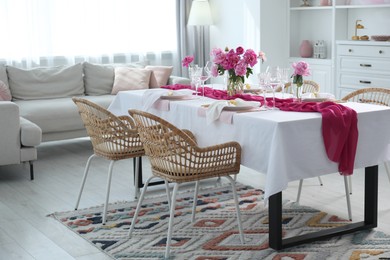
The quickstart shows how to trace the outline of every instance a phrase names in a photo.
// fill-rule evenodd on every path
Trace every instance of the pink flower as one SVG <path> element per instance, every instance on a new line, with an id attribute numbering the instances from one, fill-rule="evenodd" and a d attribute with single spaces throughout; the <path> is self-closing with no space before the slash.
<path id="1" fill-rule="evenodd" d="M 219 64 L 223 62 L 224 60 L 225 62 L 226 56 L 225 52 L 224 52 L 220 49 L 214 48 L 211 53 L 211 55 L 213 58 L 213 62 Z"/>
<path id="2" fill-rule="evenodd" d="M 255 52 L 253 50 L 249 49 L 248 49 L 245 53 L 243 57 L 246 63 L 250 65 L 252 67 L 256 65 L 257 63 L 257 56 Z"/>
<path id="3" fill-rule="evenodd" d="M 218 65 L 214 64 L 213 65 L 211 68 L 211 73 L 212 77 L 217 77 L 219 74 L 218 69 Z"/>
<path id="4" fill-rule="evenodd" d="M 310 71 L 309 64 L 304 61 L 300 61 L 296 63 L 291 64 L 294 69 L 294 75 L 308 76 L 310 75 Z"/>
<path id="5" fill-rule="evenodd" d="M 243 54 L 244 53 L 244 49 L 241 47 L 237 47 L 236 49 L 236 53 L 239 55 Z"/>
<path id="6" fill-rule="evenodd" d="M 235 74 L 238 76 L 245 76 L 247 71 L 247 64 L 244 60 L 240 60 L 237 64 L 235 68 Z"/>
<path id="7" fill-rule="evenodd" d="M 227 47 L 223 50 L 219 48 L 215 48 L 210 52 L 212 62 L 215 63 L 211 69 L 211 73 L 214 78 L 219 75 L 223 75 L 226 71 L 231 82 L 238 82 L 245 83 L 245 77 L 249 77 L 249 75 L 253 74 L 253 67 L 258 63 L 258 59 L 261 59 L 263 63 L 266 58 L 264 52 L 260 52 L 258 55 L 251 49 L 246 50 L 240 46 L 234 49 L 230 49 Z"/>
<path id="8" fill-rule="evenodd" d="M 266 61 L 267 59 L 265 53 L 262 51 L 260 51 L 258 56 L 259 58 L 260 60 L 261 58 L 262 63 Z"/>
<path id="9" fill-rule="evenodd" d="M 190 63 L 194 60 L 194 56 L 192 55 L 190 56 L 186 56 L 182 61 L 182 66 L 185 67 L 189 67 Z"/>

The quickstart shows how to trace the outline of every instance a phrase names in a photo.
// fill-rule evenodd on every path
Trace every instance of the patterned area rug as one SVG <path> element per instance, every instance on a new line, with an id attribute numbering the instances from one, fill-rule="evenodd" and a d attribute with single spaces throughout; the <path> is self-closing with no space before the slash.
<path id="1" fill-rule="evenodd" d="M 246 186 L 238 185 L 238 191 L 243 224 L 245 231 L 246 244 L 242 245 L 239 239 L 235 209 L 230 186 L 216 187 L 210 187 L 200 192 L 195 223 L 191 223 L 192 192 L 181 192 L 178 198 L 174 227 L 171 254 L 171 259 L 217 260 L 228 259 L 359 259 L 390 259 L 390 236 L 376 230 L 360 232 L 319 242 L 304 245 L 291 248 L 278 252 L 268 248 L 268 217 L 262 201 L 263 191 Z M 102 207 L 98 207 L 70 212 L 50 214 L 56 219 L 100 249 L 114 259 L 162 259 L 164 254 L 169 215 L 166 195 L 146 199 L 132 238 L 128 240 L 127 235 L 136 206 L 136 202 L 119 202 L 111 205 L 106 226 L 101 225 L 101 217 Z M 348 221 L 311 208 L 285 202 L 283 209 L 283 227 L 286 237 L 349 223 Z"/>

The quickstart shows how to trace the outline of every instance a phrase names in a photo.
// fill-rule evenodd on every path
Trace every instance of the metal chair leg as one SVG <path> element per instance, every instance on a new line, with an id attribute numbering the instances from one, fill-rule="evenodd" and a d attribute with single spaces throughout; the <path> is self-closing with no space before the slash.
<path id="1" fill-rule="evenodd" d="M 344 176 L 345 191 L 346 195 L 347 205 L 349 220 L 352 221 L 352 215 L 350 199 L 350 193 L 348 187 L 348 180 L 347 178 L 351 176 Z"/>
<path id="2" fill-rule="evenodd" d="M 147 190 L 148 186 L 150 182 L 153 178 L 156 178 L 156 176 L 150 176 L 145 183 L 144 187 L 142 191 L 138 201 L 136 210 L 134 214 L 132 222 L 128 233 L 128 237 L 131 238 L 134 227 L 139 214 L 140 208 L 141 210 L 142 203 L 144 199 L 145 194 Z"/>
<path id="3" fill-rule="evenodd" d="M 139 182 L 140 174 L 140 161 L 138 161 L 142 159 L 142 157 L 138 157 L 133 159 L 134 167 L 134 179 L 135 193 L 134 195 L 136 200 L 139 196 L 140 192 Z"/>
<path id="4" fill-rule="evenodd" d="M 174 217 L 176 202 L 176 195 L 180 184 L 179 183 L 175 183 L 175 184 L 172 195 L 172 204 L 170 210 L 170 215 L 168 229 L 168 233 L 167 237 L 165 255 L 165 259 L 167 259 L 169 258 L 171 242 L 173 227 Z"/>
<path id="5" fill-rule="evenodd" d="M 348 176 L 348 182 L 349 190 L 349 194 L 353 195 L 352 194 L 352 176 L 350 176 L 352 175 Z"/>
<path id="6" fill-rule="evenodd" d="M 193 201 L 192 214 L 192 218 L 191 222 L 194 223 L 195 221 L 196 208 L 197 204 L 197 200 L 199 189 L 199 181 L 196 181 L 194 194 Z"/>
<path id="7" fill-rule="evenodd" d="M 302 178 L 299 182 L 299 186 L 297 195 L 296 202 L 299 203 L 302 189 L 303 180 Z"/>
<path id="8" fill-rule="evenodd" d="M 228 175 L 224 176 L 228 179 L 231 184 L 235 203 L 237 218 L 239 231 L 241 243 L 244 244 L 245 244 L 244 234 L 242 224 L 241 216 L 238 199 L 235 182 L 231 176 Z"/>
<path id="9" fill-rule="evenodd" d="M 112 173 L 113 166 L 116 161 L 111 160 L 109 167 L 108 177 L 107 181 L 106 192 L 106 200 L 105 200 L 103 216 L 102 220 L 102 224 L 105 225 L 107 216 L 107 212 L 109 199 L 110 189 L 111 185 Z"/>
<path id="10" fill-rule="evenodd" d="M 388 163 L 389 162 L 385 162 L 384 164 L 386 171 L 389 181 L 390 181 L 390 171 Z"/>
<path id="11" fill-rule="evenodd" d="M 318 176 L 318 179 L 321 186 L 323 186 L 323 184 L 322 180 L 320 176 Z"/>
<path id="12" fill-rule="evenodd" d="M 94 154 L 88 158 L 84 171 L 82 182 L 80 186 L 79 192 L 75 207 L 75 210 L 79 209 L 78 208 L 81 197 L 86 180 L 88 173 L 91 161 L 96 155 Z"/>

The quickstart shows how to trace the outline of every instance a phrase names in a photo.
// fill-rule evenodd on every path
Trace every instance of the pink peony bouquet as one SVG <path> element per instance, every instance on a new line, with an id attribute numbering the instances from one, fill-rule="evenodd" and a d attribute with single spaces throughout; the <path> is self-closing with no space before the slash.
<path id="1" fill-rule="evenodd" d="M 297 87 L 301 87 L 303 84 L 303 76 L 308 76 L 310 75 L 310 71 L 309 64 L 304 61 L 300 61 L 296 63 L 291 64 L 294 70 L 294 72 L 292 76 L 293 80 L 293 83 L 297 85 Z"/>
<path id="2" fill-rule="evenodd" d="M 212 61 L 214 64 L 211 70 L 211 74 L 215 77 L 219 75 L 223 75 L 227 70 L 228 74 L 229 80 L 236 82 L 241 81 L 241 83 L 244 83 L 245 77 L 249 77 L 253 72 L 252 68 L 256 65 L 259 58 L 263 63 L 266 59 L 264 52 L 257 54 L 251 49 L 243 50 L 245 49 L 241 47 L 237 47 L 235 50 L 226 48 L 223 50 L 219 48 L 214 48 L 211 53 Z"/>
<path id="3" fill-rule="evenodd" d="M 188 55 L 190 56 L 186 56 L 182 61 L 182 66 L 185 67 L 189 67 L 192 62 L 193 62 L 194 58 L 194 56 L 192 55 Z"/>

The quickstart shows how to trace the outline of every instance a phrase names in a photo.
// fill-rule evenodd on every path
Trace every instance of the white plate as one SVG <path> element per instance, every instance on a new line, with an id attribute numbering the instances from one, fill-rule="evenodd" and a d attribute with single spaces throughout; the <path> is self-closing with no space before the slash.
<path id="1" fill-rule="evenodd" d="M 187 100 L 196 98 L 196 96 L 190 95 L 164 95 L 160 97 L 161 99 L 166 100 Z"/>
<path id="2" fill-rule="evenodd" d="M 249 110 L 257 107 L 253 106 L 226 106 L 222 109 L 226 111 L 234 111 Z"/>
<path id="3" fill-rule="evenodd" d="M 327 98 L 306 98 L 301 100 L 304 102 L 318 102 L 331 101 Z"/>

